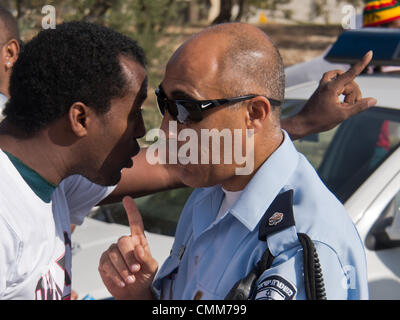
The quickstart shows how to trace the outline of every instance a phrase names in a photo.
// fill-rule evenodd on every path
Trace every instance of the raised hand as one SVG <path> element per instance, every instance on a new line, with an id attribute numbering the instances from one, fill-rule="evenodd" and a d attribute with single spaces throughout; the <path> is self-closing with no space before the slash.
<path id="1" fill-rule="evenodd" d="M 371 61 L 373 53 L 369 50 L 361 60 L 352 66 L 349 70 L 345 72 L 341 70 L 333 70 L 325 73 L 320 81 L 319 86 L 299 113 L 293 117 L 282 121 L 282 127 L 287 130 L 293 140 L 311 134 L 330 130 L 343 121 L 369 108 L 377 103 L 376 99 L 371 97 L 363 98 L 360 88 L 354 80 L 365 68 Z M 340 102 L 340 96 L 344 94 L 344 101 Z"/>
<path id="2" fill-rule="evenodd" d="M 140 214 L 132 198 L 128 197 L 124 197 L 123 202 L 128 218 L 131 234 L 120 238 L 116 244 L 112 244 L 109 249 L 102 254 L 100 261 L 98 270 L 105 285 L 111 294 L 117 299 L 152 299 L 151 288 L 153 280 L 158 268 L 158 262 L 152 257 L 144 231 L 143 222 Z"/>

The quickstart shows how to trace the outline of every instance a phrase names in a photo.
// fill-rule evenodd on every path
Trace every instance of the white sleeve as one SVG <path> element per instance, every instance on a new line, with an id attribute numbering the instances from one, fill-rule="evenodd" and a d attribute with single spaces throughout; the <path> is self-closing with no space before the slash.
<path id="1" fill-rule="evenodd" d="M 0 300 L 2 300 L 5 294 L 8 285 L 14 281 L 13 277 L 17 272 L 17 268 L 23 247 L 22 248 L 22 243 L 17 235 L 4 218 L 0 215 L 0 279 Z"/>
<path id="2" fill-rule="evenodd" d="M 78 175 L 74 175 L 65 179 L 61 182 L 59 187 L 63 188 L 70 212 L 70 223 L 80 225 L 93 207 L 97 205 L 102 200 L 108 196 L 115 188 L 117 186 L 107 187 L 101 186 L 91 182 L 83 176 Z"/>

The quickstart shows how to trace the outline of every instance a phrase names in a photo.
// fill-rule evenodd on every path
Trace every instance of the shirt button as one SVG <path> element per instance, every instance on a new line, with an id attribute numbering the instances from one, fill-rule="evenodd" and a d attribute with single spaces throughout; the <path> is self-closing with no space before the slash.
<path id="1" fill-rule="evenodd" d="M 201 300 L 201 299 L 203 295 L 202 291 L 198 290 L 195 295 L 194 298 L 194 300 Z"/>
<path id="2" fill-rule="evenodd" d="M 198 264 L 199 256 L 195 256 L 194 259 L 194 264 L 197 265 Z"/>

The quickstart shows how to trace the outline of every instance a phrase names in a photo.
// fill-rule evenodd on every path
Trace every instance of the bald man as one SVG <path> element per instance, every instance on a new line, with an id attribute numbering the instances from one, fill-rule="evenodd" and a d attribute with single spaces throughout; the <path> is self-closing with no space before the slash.
<path id="1" fill-rule="evenodd" d="M 258 299 L 262 300 L 317 299 L 368 299 L 366 263 L 363 245 L 353 224 L 343 206 L 324 185 L 305 157 L 297 152 L 287 133 L 282 129 L 279 114 L 284 95 L 284 71 L 280 53 L 267 36 L 258 28 L 245 24 L 223 24 L 208 28 L 189 39 L 177 50 L 168 62 L 164 78 L 156 93 L 160 110 L 164 116 L 161 128 L 165 131 L 168 142 L 177 141 L 177 149 L 186 148 L 190 154 L 178 151 L 180 180 L 185 184 L 196 188 L 186 203 L 179 221 L 172 250 L 153 282 L 157 268 L 143 233 L 143 224 L 133 201 L 127 196 L 124 200 L 132 235 L 123 237 L 102 255 L 99 267 L 100 275 L 111 294 L 118 299 Z M 326 74 L 321 82 L 338 95 L 346 93 L 345 106 L 352 100 L 361 100 L 358 95 L 349 97 L 346 89 L 338 90 L 338 83 L 344 89 L 366 65 L 371 58 L 370 52 L 347 73 L 336 71 Z M 214 135 L 228 130 L 234 138 L 214 149 L 209 139 L 204 145 L 202 133 L 212 131 Z M 226 154 L 233 153 L 236 147 L 254 165 L 250 172 L 243 173 L 243 163 L 227 161 Z M 223 161 L 213 161 L 211 154 L 218 154 Z M 197 149 L 195 160 L 190 153 Z"/>
<path id="2" fill-rule="evenodd" d="M 1 113 L 3 109 L 5 104 L 9 97 L 9 80 L 11 73 L 12 68 L 18 57 L 20 49 L 19 40 L 19 35 L 18 26 L 16 21 L 12 15 L 8 10 L 1 6 L 0 7 L 0 121 L 3 117 Z"/>

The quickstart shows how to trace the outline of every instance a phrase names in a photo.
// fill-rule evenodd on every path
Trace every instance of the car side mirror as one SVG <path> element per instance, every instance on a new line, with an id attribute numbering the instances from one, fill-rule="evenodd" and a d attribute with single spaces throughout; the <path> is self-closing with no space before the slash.
<path id="1" fill-rule="evenodd" d="M 366 241 L 366 247 L 371 250 L 381 250 L 393 248 L 400 247 L 400 194 L 398 194 L 393 200 L 385 211 L 385 215 L 386 217 L 378 219 L 371 229 L 367 236 Z"/>
<path id="2" fill-rule="evenodd" d="M 393 216 L 394 216 L 392 224 L 385 229 L 388 236 L 392 241 L 399 241 L 400 239 L 400 195 L 399 195 L 395 197 L 394 202 L 394 209 L 393 207 L 394 212 Z"/>

